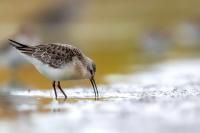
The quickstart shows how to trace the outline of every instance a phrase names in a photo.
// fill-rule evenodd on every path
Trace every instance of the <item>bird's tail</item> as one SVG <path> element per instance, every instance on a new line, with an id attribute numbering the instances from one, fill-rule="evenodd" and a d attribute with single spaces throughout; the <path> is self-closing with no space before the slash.
<path id="1" fill-rule="evenodd" d="M 35 49 L 31 46 L 28 46 L 26 45 L 10 39 L 9 40 L 11 43 L 10 44 L 17 49 L 23 53 L 27 53 L 29 51 L 30 52 L 34 50 Z"/>
<path id="2" fill-rule="evenodd" d="M 19 49 L 23 48 L 27 48 L 28 46 L 13 40 L 9 39 L 8 39 L 11 43 L 10 44 L 17 49 L 21 50 Z"/>

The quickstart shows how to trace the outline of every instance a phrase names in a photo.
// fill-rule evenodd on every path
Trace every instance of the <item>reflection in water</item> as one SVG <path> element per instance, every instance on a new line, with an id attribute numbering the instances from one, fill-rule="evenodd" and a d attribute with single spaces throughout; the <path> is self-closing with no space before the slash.
<path id="1" fill-rule="evenodd" d="M 14 111 L 15 109 L 13 103 L 11 101 L 10 97 L 8 93 L 4 92 L 1 91 L 0 94 L 0 116 L 1 118 L 8 117 L 8 116 L 13 117 L 15 115 Z"/>

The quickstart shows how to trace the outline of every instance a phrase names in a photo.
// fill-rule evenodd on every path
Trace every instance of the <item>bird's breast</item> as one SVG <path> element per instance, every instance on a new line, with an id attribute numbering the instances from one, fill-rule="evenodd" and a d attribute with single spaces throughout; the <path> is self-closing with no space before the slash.
<path id="1" fill-rule="evenodd" d="M 58 81 L 67 80 L 85 79 L 87 79 L 91 76 L 90 75 L 87 70 L 86 68 L 81 61 L 75 59 L 75 60 L 72 61 L 68 63 L 64 66 L 61 68 L 53 68 L 45 64 L 37 64 L 36 67 L 40 73 L 44 75 L 48 78 L 52 80 Z"/>

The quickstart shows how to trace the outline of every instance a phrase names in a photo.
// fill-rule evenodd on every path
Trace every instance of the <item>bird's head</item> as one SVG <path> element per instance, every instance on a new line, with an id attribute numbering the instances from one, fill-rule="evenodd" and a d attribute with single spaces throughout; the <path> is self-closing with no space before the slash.
<path id="1" fill-rule="evenodd" d="M 93 62 L 89 63 L 89 65 L 87 67 L 87 69 L 91 75 L 91 77 L 94 77 L 96 72 L 96 64 Z"/>
<path id="2" fill-rule="evenodd" d="M 87 71 L 89 72 L 90 76 L 90 78 L 94 77 L 96 72 L 96 65 L 92 60 L 88 58 L 87 61 L 86 65 L 87 63 Z"/>

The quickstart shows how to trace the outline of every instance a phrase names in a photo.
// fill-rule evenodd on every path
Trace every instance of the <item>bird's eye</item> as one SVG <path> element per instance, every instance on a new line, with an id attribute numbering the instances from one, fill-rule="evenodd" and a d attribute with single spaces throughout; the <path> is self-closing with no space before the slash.
<path id="1" fill-rule="evenodd" d="M 87 68 L 88 72 L 89 71 L 91 75 L 93 75 L 93 71 L 88 65 Z"/>
<path id="2" fill-rule="evenodd" d="M 90 71 L 91 75 L 93 75 L 93 71 L 91 69 Z"/>

